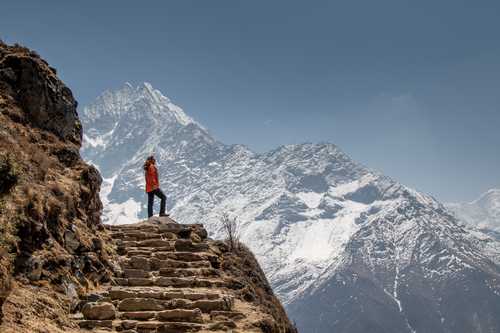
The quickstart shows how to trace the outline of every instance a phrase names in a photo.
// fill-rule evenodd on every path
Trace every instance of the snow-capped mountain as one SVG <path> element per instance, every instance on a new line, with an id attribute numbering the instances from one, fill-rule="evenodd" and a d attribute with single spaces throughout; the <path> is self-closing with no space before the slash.
<path id="1" fill-rule="evenodd" d="M 285 304 L 290 315 L 297 323 L 301 332 L 386 332 L 500 332 L 500 274 L 498 242 L 481 233 L 463 228 L 445 207 L 431 197 L 417 192 L 355 162 L 334 144 L 304 144 L 283 146 L 266 153 L 258 154 L 241 145 L 227 145 L 217 141 L 200 125 L 148 84 L 133 87 L 127 84 L 119 90 L 105 93 L 94 103 L 80 111 L 85 133 L 82 155 L 98 166 L 105 178 L 102 196 L 105 206 L 105 222 L 110 223 L 132 221 L 145 216 L 145 203 L 142 164 L 147 155 L 154 153 L 159 164 L 162 186 L 167 195 L 170 211 L 178 221 L 185 223 L 200 222 L 205 224 L 212 237 L 224 237 L 219 219 L 223 211 L 239 217 L 241 238 L 257 256 L 276 292 Z"/>
<path id="2" fill-rule="evenodd" d="M 459 219 L 470 225 L 480 229 L 489 230 L 500 233 L 500 189 L 491 189 L 472 202 L 466 203 L 451 203 L 446 205 L 448 209 L 454 212 Z"/>

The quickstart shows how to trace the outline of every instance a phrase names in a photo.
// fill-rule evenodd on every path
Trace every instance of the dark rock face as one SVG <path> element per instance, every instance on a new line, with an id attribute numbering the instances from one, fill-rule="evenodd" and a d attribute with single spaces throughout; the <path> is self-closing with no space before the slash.
<path id="1" fill-rule="evenodd" d="M 0 160 L 0 195 L 7 193 L 17 182 L 17 176 L 16 176 L 13 164 L 11 160 L 4 155 Z"/>
<path id="2" fill-rule="evenodd" d="M 374 332 L 378 333 L 397 332 L 407 332 L 408 330 L 403 318 L 398 312 L 397 305 L 379 288 L 369 279 L 362 277 L 352 278 L 358 275 L 346 271 L 337 275 L 329 284 L 327 289 L 318 294 L 313 294 L 303 299 L 300 304 L 290 306 L 288 312 L 298 323 L 300 331 L 307 332 L 311 327 L 316 332 L 342 332 L 357 333 Z"/>
<path id="3" fill-rule="evenodd" d="M 492 282 L 492 276 L 477 272 L 472 272 L 455 280 L 439 283 L 433 283 L 416 275 L 409 275 L 399 282 L 411 288 L 402 288 L 399 299 L 403 308 L 403 313 L 398 307 L 398 303 L 371 278 L 361 277 L 359 272 L 347 272 L 335 275 L 321 291 L 316 291 L 303 298 L 300 304 L 292 304 L 287 311 L 297 322 L 301 331 L 308 331 L 312 326 L 316 332 L 362 333 L 367 332 L 393 333 L 400 332 L 434 332 L 438 333 L 453 332 L 482 332 L 486 331 L 497 332 L 500 326 L 499 312 L 498 297 L 490 292 L 488 284 Z M 436 291 L 430 295 L 426 289 L 430 287 Z"/>
<path id="4" fill-rule="evenodd" d="M 102 209 L 102 203 L 99 196 L 100 186 L 102 179 L 97 169 L 93 165 L 89 165 L 81 171 L 81 201 L 85 210 L 90 213 L 87 215 L 89 225 L 97 226 L 100 225 L 100 216 Z"/>
<path id="5" fill-rule="evenodd" d="M 368 185 L 358 189 L 354 192 L 345 197 L 356 202 L 365 203 L 363 204 L 368 204 L 372 203 L 381 197 L 381 195 L 378 188 L 372 185 Z"/>
<path id="6" fill-rule="evenodd" d="M 40 59 L 36 57 L 16 54 L 10 54 L 5 50 L 0 55 L 0 70 L 3 74 L 4 87 L 10 88 L 9 95 L 13 96 L 25 113 L 26 119 L 31 125 L 52 132 L 63 140 L 68 140 L 80 146 L 82 135 L 81 125 L 76 111 L 77 103 L 74 99 L 70 90 L 59 80 L 55 77 L 55 73 Z"/>
<path id="7" fill-rule="evenodd" d="M 0 319 L 0 332 L 38 332 L 29 323 L 31 314 L 40 320 L 47 319 L 49 323 L 57 317 L 57 328 L 72 326 L 64 310 L 68 305 L 62 305 L 62 294 L 71 299 L 79 292 L 109 280 L 112 268 L 112 250 L 106 245 L 106 237 L 100 219 L 102 204 L 98 195 L 102 179 L 95 168 L 86 164 L 80 157 L 79 151 L 82 137 L 82 130 L 71 91 L 58 79 L 54 70 L 34 52 L 20 46 L 8 46 L 0 42 L 0 277 Z M 46 296 L 50 301 L 41 301 L 38 310 L 34 312 L 31 304 Z M 63 311 L 54 315 L 57 308 Z M 49 327 L 39 328 L 54 331 Z"/>

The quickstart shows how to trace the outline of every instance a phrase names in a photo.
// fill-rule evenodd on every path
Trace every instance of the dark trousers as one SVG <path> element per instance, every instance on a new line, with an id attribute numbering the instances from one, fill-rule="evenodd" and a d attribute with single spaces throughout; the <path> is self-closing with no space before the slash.
<path id="1" fill-rule="evenodd" d="M 155 195 L 160 198 L 161 201 L 160 206 L 160 216 L 165 215 L 166 205 L 166 197 L 162 191 L 159 188 L 147 193 L 148 195 L 148 218 L 153 216 L 153 209 L 154 197 Z"/>

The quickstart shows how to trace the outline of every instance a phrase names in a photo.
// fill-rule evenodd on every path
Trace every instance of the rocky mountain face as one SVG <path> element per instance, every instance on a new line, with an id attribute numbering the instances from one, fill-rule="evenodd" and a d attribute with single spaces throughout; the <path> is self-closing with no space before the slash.
<path id="1" fill-rule="evenodd" d="M 450 210 L 461 220 L 467 224 L 476 228 L 500 233 L 500 189 L 491 189 L 472 202 L 466 203 L 450 203 L 445 206 Z"/>
<path id="2" fill-rule="evenodd" d="M 76 110 L 76 103 L 70 90 L 57 78 L 55 69 L 51 67 L 34 52 L 20 46 L 10 46 L 0 43 L 0 257 L 0 302 L 3 318 L 0 328 L 0 332 L 66 332 L 76 327 L 68 317 L 67 312 L 80 293 L 109 279 L 111 272 L 110 254 L 114 251 L 106 246 L 106 239 L 100 219 L 101 205 L 99 194 L 101 178 L 97 170 L 83 161 L 79 153 L 82 135 L 81 125 Z"/>
<path id="3" fill-rule="evenodd" d="M 85 135 L 82 155 L 99 168 L 105 176 L 102 197 L 108 208 L 104 213 L 105 222 L 110 224 L 131 222 L 146 214 L 142 164 L 147 155 L 154 153 L 158 162 L 162 188 L 167 193 L 169 210 L 177 220 L 186 223 L 203 222 L 213 238 L 224 238 L 220 217 L 224 212 L 238 217 L 240 237 L 256 255 L 272 285 L 302 332 L 469 332 L 500 331 L 500 274 L 498 242 L 481 233 L 463 228 L 444 206 L 432 198 L 408 188 L 355 162 L 333 144 L 304 144 L 284 146 L 260 155 L 241 145 L 226 145 L 216 140 L 200 125 L 148 83 L 134 87 L 127 84 L 119 90 L 106 92 L 91 105 L 80 110 Z"/>

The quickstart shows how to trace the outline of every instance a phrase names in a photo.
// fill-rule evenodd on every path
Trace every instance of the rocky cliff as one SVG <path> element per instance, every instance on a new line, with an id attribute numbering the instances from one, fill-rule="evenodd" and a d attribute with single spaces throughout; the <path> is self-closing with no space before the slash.
<path id="1" fill-rule="evenodd" d="M 227 328 L 246 327 L 244 331 L 278 333 L 295 332 L 278 300 L 274 295 L 262 271 L 249 251 L 242 249 L 237 253 L 229 251 L 225 243 L 208 240 L 202 226 L 197 226 L 200 232 L 191 234 L 169 219 L 169 228 L 177 228 L 178 233 L 167 232 L 171 247 L 149 248 L 176 258 L 158 261 L 156 256 L 149 258 L 143 253 L 148 247 L 139 248 L 131 257 L 133 248 L 155 243 L 164 243 L 165 234 L 154 225 L 140 224 L 134 236 L 127 233 L 128 229 L 121 233 L 104 228 L 100 220 L 102 205 L 99 196 L 101 176 L 95 168 L 83 162 L 79 153 L 82 137 L 82 130 L 71 91 L 57 78 L 56 71 L 34 52 L 18 45 L 10 46 L 0 42 L 0 319 L 0 332 L 34 333 L 61 332 L 78 332 L 82 329 L 100 329 L 96 317 L 106 316 L 106 308 L 98 303 L 109 299 L 108 306 L 117 306 L 119 311 L 113 314 L 114 321 L 103 322 L 109 327 L 130 332 L 180 332 L 198 330 L 223 331 Z M 157 300 L 150 291 L 144 302 L 163 306 L 161 313 L 139 313 L 136 318 L 140 323 L 126 319 L 126 304 L 133 303 L 142 295 L 140 290 L 129 299 L 122 295 L 135 283 L 166 288 Z M 164 266 L 136 269 L 130 269 L 133 262 L 153 262 Z M 207 267 L 198 266 L 207 264 L 207 260 L 197 260 L 201 247 L 212 260 Z M 189 325 L 184 323 L 182 315 L 194 315 L 195 322 Z M 208 289 L 217 289 L 220 299 L 210 299 Z M 112 288 L 122 287 L 120 297 L 112 299 Z M 185 294 L 184 287 L 205 289 Z M 179 296 L 168 301 L 163 298 L 166 294 Z M 84 313 L 86 320 L 78 320 L 79 310 Z M 137 239 L 137 234 L 142 235 L 145 227 L 147 237 Z M 201 279 L 207 273 L 212 280 Z M 202 299 L 188 299 L 201 295 Z"/>
<path id="2" fill-rule="evenodd" d="M 98 194 L 102 178 L 96 169 L 82 161 L 79 153 L 82 131 L 76 110 L 77 104 L 68 88 L 57 78 L 55 69 L 51 67 L 34 52 L 20 46 L 10 46 L 0 43 L 0 265 L 0 301 L 2 312 L 1 332 L 61 332 L 75 326 L 66 314 L 77 301 L 78 295 L 110 279 L 111 267 L 110 255 L 114 252 L 106 244 L 108 239 L 100 222 L 101 201 Z"/>

